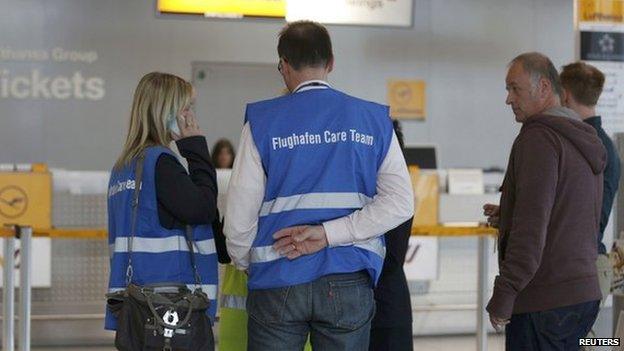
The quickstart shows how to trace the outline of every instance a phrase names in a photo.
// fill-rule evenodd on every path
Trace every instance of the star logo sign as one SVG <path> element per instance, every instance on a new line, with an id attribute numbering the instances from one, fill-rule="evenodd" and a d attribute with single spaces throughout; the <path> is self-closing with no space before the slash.
<path id="1" fill-rule="evenodd" d="M 615 48 L 615 41 L 612 36 L 608 34 L 604 34 L 600 40 L 598 41 L 598 45 L 599 45 L 602 52 L 605 53 L 610 53 L 614 52 Z"/>

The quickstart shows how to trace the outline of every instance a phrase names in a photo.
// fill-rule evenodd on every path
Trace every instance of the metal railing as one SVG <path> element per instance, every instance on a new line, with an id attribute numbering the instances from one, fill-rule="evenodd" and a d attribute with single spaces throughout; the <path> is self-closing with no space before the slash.
<path id="1" fill-rule="evenodd" d="M 15 264 L 15 249 L 17 240 L 20 240 L 20 251 L 21 261 L 19 267 L 20 285 L 19 289 L 18 322 L 18 343 L 20 351 L 30 351 L 31 334 L 32 280 L 32 237 L 47 237 L 57 239 L 107 239 L 107 233 L 105 229 L 80 228 L 64 229 L 39 229 L 26 226 L 13 226 L 9 228 L 0 228 L 0 236 L 4 241 L 3 286 L 2 292 L 3 310 L 2 316 L 3 326 L 2 335 L 3 351 L 15 351 L 15 278 L 14 270 Z M 447 237 L 462 237 L 477 236 L 479 241 L 478 252 L 477 326 L 477 350 L 482 351 L 487 350 L 487 314 L 485 310 L 485 305 L 487 301 L 488 281 L 489 237 L 498 233 L 495 229 L 487 227 L 455 227 L 433 226 L 420 226 L 412 229 L 412 235 Z M 62 320 L 63 316 L 54 316 Z"/>
<path id="2" fill-rule="evenodd" d="M 20 351 L 30 351 L 31 345 L 32 278 L 32 236 L 38 236 L 54 238 L 81 238 L 90 239 L 97 238 L 101 239 L 106 238 L 107 232 L 102 229 L 57 229 L 35 230 L 31 227 L 14 225 L 6 228 L 0 228 L 0 235 L 3 239 L 4 246 L 3 251 L 3 278 L 2 301 L 2 351 L 15 351 L 15 345 L 15 254 L 16 242 L 20 241 L 19 287 L 18 324 L 18 343 Z"/>
<path id="3" fill-rule="evenodd" d="M 21 245 L 20 249 L 21 259 L 19 270 L 20 282 L 19 299 L 19 349 L 23 351 L 30 351 L 30 334 L 31 328 L 30 324 L 31 306 L 31 285 L 32 255 L 31 253 L 32 227 L 13 226 L 13 235 L 4 237 L 3 288 L 3 350 L 15 350 L 15 341 L 14 337 L 15 331 L 15 281 L 14 276 L 16 240 L 21 240 Z"/>

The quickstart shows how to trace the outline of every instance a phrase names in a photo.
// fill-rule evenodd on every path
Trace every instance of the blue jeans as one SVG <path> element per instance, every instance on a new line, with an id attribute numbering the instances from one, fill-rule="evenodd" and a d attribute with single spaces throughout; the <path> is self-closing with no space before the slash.
<path id="1" fill-rule="evenodd" d="M 312 349 L 325 351 L 342 350 L 367 351 L 369 346 L 370 328 L 375 309 L 373 292 L 369 275 L 364 271 L 354 273 L 327 275 L 309 283 L 281 288 L 249 291 L 247 302 L 248 319 L 248 351 L 279 351 L 303 350 L 309 333 Z"/>
<path id="2" fill-rule="evenodd" d="M 560 350 L 564 351 L 579 350 L 579 339 L 587 336 L 597 317 L 600 301 L 592 301 L 544 311 L 512 315 L 511 321 L 506 327 L 506 350 L 511 351 L 519 350 L 526 351 L 540 350 L 541 351 Z"/>

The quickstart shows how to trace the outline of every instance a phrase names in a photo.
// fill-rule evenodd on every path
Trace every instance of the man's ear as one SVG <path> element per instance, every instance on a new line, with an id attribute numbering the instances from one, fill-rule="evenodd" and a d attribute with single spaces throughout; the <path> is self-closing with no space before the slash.
<path id="1" fill-rule="evenodd" d="M 538 86 L 540 97 L 545 98 L 550 94 L 555 92 L 554 91 L 551 83 L 548 79 L 542 78 L 539 81 Z"/>
<path id="2" fill-rule="evenodd" d="M 290 74 L 290 71 L 292 68 L 289 64 L 285 59 L 282 59 L 282 73 L 285 74 Z"/>
<path id="3" fill-rule="evenodd" d="M 334 57 L 330 58 L 326 66 L 327 73 L 331 73 L 333 71 L 334 65 Z"/>
<path id="4" fill-rule="evenodd" d="M 566 88 L 562 88 L 561 93 L 561 104 L 565 106 L 568 106 L 569 100 L 568 100 L 570 96 L 569 97 L 569 93 Z"/>

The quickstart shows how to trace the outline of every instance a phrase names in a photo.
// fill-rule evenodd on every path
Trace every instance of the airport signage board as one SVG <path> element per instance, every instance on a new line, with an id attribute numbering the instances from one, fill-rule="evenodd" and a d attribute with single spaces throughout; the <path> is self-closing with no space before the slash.
<path id="1" fill-rule="evenodd" d="M 580 31 L 581 47 L 581 60 L 586 61 L 601 61 L 624 62 L 624 33 L 615 31 Z"/>
<path id="2" fill-rule="evenodd" d="M 581 22 L 624 23 L 624 0 L 578 0 L 578 21 Z"/>
<path id="3" fill-rule="evenodd" d="M 326 24 L 389 26 L 408 27 L 412 25 L 413 0 L 271 0 L 157 0 L 157 11 L 162 14 L 180 14 L 201 15 L 207 17 L 235 18 L 254 17 L 283 18 L 290 22 L 300 20 L 310 20 Z"/>
<path id="4" fill-rule="evenodd" d="M 157 4 L 157 8 L 160 13 L 179 14 L 189 14 L 202 15 L 206 17 L 214 17 L 241 18 L 246 16 L 257 17 L 268 17 L 285 18 L 286 8 L 286 0 L 158 0 Z"/>
<path id="5" fill-rule="evenodd" d="M 605 76 L 605 81 L 602 93 L 596 107 L 597 114 L 602 115 L 602 125 L 606 132 L 612 136 L 616 133 L 624 132 L 624 88 L 624 23 L 614 23 L 580 22 L 579 27 L 579 58 L 599 69 Z"/>
<path id="6" fill-rule="evenodd" d="M 51 227 L 51 186 L 52 182 L 50 173 L 46 171 L 40 172 L 0 172 L 0 226 L 14 224 L 28 226 L 41 229 L 46 229 Z"/>
<path id="7" fill-rule="evenodd" d="M 426 114 L 426 98 L 425 91 L 426 85 L 424 81 L 420 80 L 389 80 L 387 84 L 387 101 L 390 107 L 390 114 L 393 118 L 400 119 L 410 119 L 425 120 Z"/>
<path id="8" fill-rule="evenodd" d="M 290 22 L 300 20 L 310 20 L 328 24 L 353 25 L 388 26 L 407 27 L 412 26 L 413 0 L 316 0 L 312 1 L 308 0 L 287 0 L 286 7 L 286 20 Z"/>

